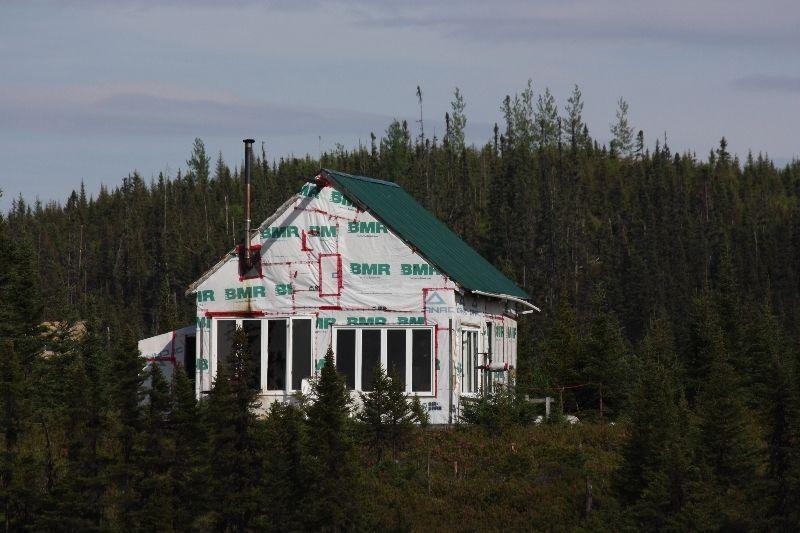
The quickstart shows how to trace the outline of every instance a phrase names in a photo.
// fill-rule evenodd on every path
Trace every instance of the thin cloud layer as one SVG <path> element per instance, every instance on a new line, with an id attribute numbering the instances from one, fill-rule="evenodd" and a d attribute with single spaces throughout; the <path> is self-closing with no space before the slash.
<path id="1" fill-rule="evenodd" d="M 169 88 L 148 87 L 141 83 L 106 86 L 36 87 L 20 87 L 0 86 L 0 116 L 4 117 L 5 126 L 18 130 L 46 134 L 57 133 L 79 135 L 193 135 L 201 131 L 213 135 L 239 135 L 243 131 L 258 131 L 268 135 L 289 135 L 313 132 L 321 135 L 362 133 L 374 130 L 381 131 L 391 119 L 387 116 L 352 110 L 319 107 L 286 105 L 273 102 L 243 102 L 230 95 L 214 95 Z"/>
<path id="2" fill-rule="evenodd" d="M 747 91 L 764 92 L 800 93 L 800 76 L 776 75 L 751 75 L 738 78 L 732 81 L 731 84 L 734 88 Z"/>

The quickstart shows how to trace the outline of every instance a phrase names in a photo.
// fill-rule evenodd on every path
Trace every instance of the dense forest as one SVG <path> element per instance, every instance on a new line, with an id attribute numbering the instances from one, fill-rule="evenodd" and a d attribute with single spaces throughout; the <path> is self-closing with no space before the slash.
<path id="1" fill-rule="evenodd" d="M 332 366 L 325 366 L 312 396 L 293 406 L 276 406 L 262 419 L 249 410 L 256 400 L 246 389 L 246 354 L 234 357 L 207 400 L 196 402 L 181 371 L 171 384 L 139 360 L 134 339 L 192 323 L 195 302 L 184 294 L 186 286 L 242 238 L 242 169 L 208 153 L 200 138 L 191 147 L 185 170 L 148 182 L 135 173 L 92 196 L 81 187 L 63 203 L 29 203 L 20 197 L 0 220 L 0 390 L 0 515 L 7 530 L 367 530 L 476 529 L 597 530 L 798 530 L 800 516 L 800 160 L 779 169 L 766 155 L 732 156 L 723 137 L 707 156 L 672 152 L 665 137 L 652 142 L 629 123 L 627 103 L 620 98 L 608 145 L 598 143 L 582 119 L 583 102 L 577 86 L 561 107 L 548 89 L 537 96 L 530 85 L 501 102 L 502 118 L 483 146 L 465 144 L 466 101 L 456 90 L 442 138 L 414 135 L 405 121 L 394 121 L 367 146 L 339 147 L 319 157 L 271 159 L 263 146 L 254 168 L 254 221 L 265 219 L 321 167 L 396 181 L 533 296 L 542 313 L 520 319 L 518 386 L 483 397 L 456 428 L 423 429 L 424 413 L 385 382 L 384 394 L 355 414 Z M 557 411 L 545 425 L 532 424 L 537 412 L 524 395 L 555 396 Z M 86 324 L 82 336 L 69 333 L 76 320 Z M 564 425 L 563 414 L 578 415 L 580 424 Z M 46 320 L 63 323 L 44 332 Z"/>

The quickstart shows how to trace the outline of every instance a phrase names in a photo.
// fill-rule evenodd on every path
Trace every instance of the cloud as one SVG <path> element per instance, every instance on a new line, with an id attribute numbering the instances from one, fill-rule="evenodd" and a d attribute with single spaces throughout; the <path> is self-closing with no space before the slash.
<path id="1" fill-rule="evenodd" d="M 680 44 L 747 46 L 754 45 L 792 46 L 800 43 L 800 33 L 796 30 L 800 16 L 800 5 L 788 0 L 772 0 L 760 2 L 709 0 L 699 3 L 692 0 L 677 0 L 658 4 L 629 0 L 565 0 L 558 2 L 541 1 L 465 2 L 416 3 L 404 4 L 405 9 L 383 2 L 365 3 L 361 0 L 350 0 L 365 23 L 398 28 L 428 28 L 465 41 L 513 42 L 605 42 L 613 44 L 635 42 L 664 42 Z"/>
<path id="2" fill-rule="evenodd" d="M 146 135 L 163 136 L 208 134 L 213 135 L 237 135 L 249 131 L 265 135 L 320 134 L 364 134 L 370 130 L 383 131 L 391 118 L 383 115 L 347 109 L 290 105 L 273 102 L 246 101 L 226 93 L 201 92 L 174 87 L 136 83 L 126 84 L 119 83 L 110 85 L 38 87 L 0 86 L 0 114 L 3 118 L 4 128 L 37 133 L 81 135 Z"/>
<path id="3" fill-rule="evenodd" d="M 731 81 L 731 86 L 736 89 L 740 90 L 756 92 L 800 93 L 800 76 L 774 75 L 756 74 L 737 78 Z"/>

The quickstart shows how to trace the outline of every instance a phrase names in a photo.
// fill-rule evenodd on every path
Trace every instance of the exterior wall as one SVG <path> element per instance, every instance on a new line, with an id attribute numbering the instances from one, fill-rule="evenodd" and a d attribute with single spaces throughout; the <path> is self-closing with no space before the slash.
<path id="1" fill-rule="evenodd" d="M 175 365 L 179 364 L 187 369 L 187 357 L 195 358 L 195 353 L 188 354 L 186 348 L 187 337 L 193 337 L 197 329 L 193 326 L 189 326 L 183 328 L 138 341 L 138 348 L 141 354 L 146 360 L 148 365 L 158 364 L 167 381 L 171 379 Z"/>
<path id="2" fill-rule="evenodd" d="M 447 423 L 455 413 L 450 412 L 451 400 L 457 403 L 458 389 L 457 363 L 460 359 L 460 324 L 472 322 L 486 330 L 487 321 L 505 335 L 493 338 L 492 350 L 516 365 L 516 339 L 504 333 L 516 329 L 516 323 L 504 313 L 502 302 L 468 296 L 466 306 L 454 282 L 437 271 L 369 213 L 357 209 L 338 191 L 329 186 L 318 189 L 313 183 L 306 183 L 283 211 L 264 222 L 250 243 L 261 250 L 261 276 L 250 279 L 240 278 L 237 256 L 231 255 L 209 276 L 196 285 L 197 311 L 197 393 L 201 394 L 211 388 L 217 367 L 216 338 L 219 321 L 239 318 L 263 320 L 306 317 L 312 320 L 312 359 L 317 366 L 333 341 L 334 331 L 344 327 L 369 328 L 413 327 L 432 329 L 434 350 L 433 366 L 434 390 L 419 397 L 429 407 L 432 423 Z M 262 391 L 262 403 L 265 408 L 272 401 L 290 399 L 292 391 Z M 262 354 L 262 377 L 267 357 Z M 456 386 L 451 397 L 451 381 Z"/>

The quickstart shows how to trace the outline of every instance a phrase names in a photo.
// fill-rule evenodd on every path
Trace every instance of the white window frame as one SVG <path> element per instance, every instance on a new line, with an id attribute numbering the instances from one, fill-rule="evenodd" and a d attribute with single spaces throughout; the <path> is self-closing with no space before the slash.
<path id="1" fill-rule="evenodd" d="M 311 325 L 310 352 L 310 375 L 313 376 L 315 372 L 315 342 L 314 315 L 301 315 L 297 316 L 243 317 L 228 317 L 224 316 L 214 317 L 211 321 L 211 350 L 213 354 L 212 367 L 212 376 L 216 377 L 218 367 L 217 340 L 219 320 L 235 321 L 237 329 L 243 327 L 243 320 L 255 320 L 260 321 L 261 329 L 261 359 L 259 385 L 259 394 L 284 394 L 296 392 L 296 389 L 291 388 L 292 382 L 293 360 L 292 354 L 293 332 L 293 322 L 297 320 L 309 320 Z M 268 373 L 268 333 L 267 320 L 286 320 L 286 367 L 284 379 L 286 385 L 284 389 L 266 389 Z"/>
<path id="2" fill-rule="evenodd" d="M 481 350 L 481 343 L 483 336 L 479 327 L 471 326 L 462 326 L 461 331 L 461 355 L 462 369 L 460 393 L 468 395 L 473 394 L 480 394 L 483 376 L 483 370 L 477 370 L 473 367 L 480 364 Z M 473 361 L 474 366 L 468 368 L 464 362 L 469 359 L 465 353 L 465 334 L 471 334 L 475 342 L 474 348 L 474 352 L 475 357 Z M 473 378 L 472 390 L 466 390 L 467 378 L 467 374 Z"/>
<path id="3" fill-rule="evenodd" d="M 332 345 L 334 352 L 334 358 L 336 362 L 339 330 L 356 330 L 355 349 L 355 368 L 354 391 L 362 391 L 362 368 L 363 364 L 362 355 L 362 331 L 367 330 L 377 330 L 381 332 L 381 344 L 380 365 L 385 372 L 387 368 L 387 331 L 392 330 L 402 330 L 406 332 L 405 355 L 405 394 L 420 396 L 433 396 L 436 389 L 436 347 L 435 330 L 434 326 L 385 325 L 359 325 L 333 324 L 332 329 Z M 430 377 L 431 389 L 424 391 L 411 391 L 413 384 L 413 330 L 426 330 L 430 332 L 431 346 L 431 356 Z"/>

